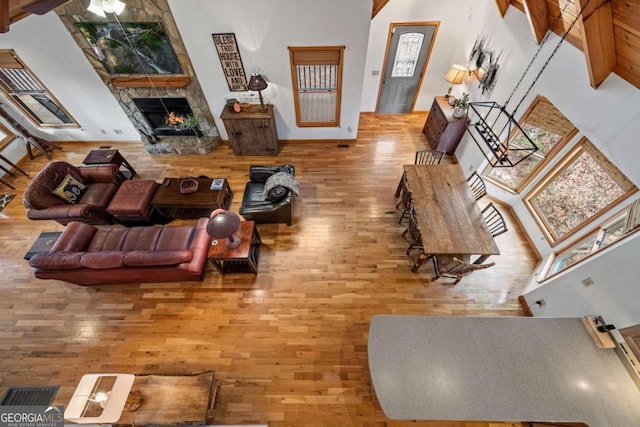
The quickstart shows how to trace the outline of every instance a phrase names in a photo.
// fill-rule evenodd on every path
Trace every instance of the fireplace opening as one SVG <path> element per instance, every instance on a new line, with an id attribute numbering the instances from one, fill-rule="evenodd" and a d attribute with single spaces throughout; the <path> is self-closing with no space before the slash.
<path id="1" fill-rule="evenodd" d="M 172 112 L 175 117 L 185 117 L 193 115 L 193 113 L 186 98 L 166 97 L 162 98 L 133 98 L 134 103 L 144 116 L 153 130 L 154 134 L 159 136 L 178 135 L 195 135 L 195 130 L 191 128 L 183 129 L 167 124 L 166 120 Z"/>

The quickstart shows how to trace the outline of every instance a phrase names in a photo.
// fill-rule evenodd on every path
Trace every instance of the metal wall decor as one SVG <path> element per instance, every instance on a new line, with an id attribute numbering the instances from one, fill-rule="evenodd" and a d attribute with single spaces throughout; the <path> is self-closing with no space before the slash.
<path id="1" fill-rule="evenodd" d="M 234 33 L 221 33 L 217 34 L 212 34 L 213 39 L 228 85 L 230 91 L 247 91 L 247 81 Z"/>
<path id="2" fill-rule="evenodd" d="M 486 48 L 486 35 L 479 35 L 476 40 L 469 55 L 468 62 L 468 69 L 475 74 L 479 81 L 479 87 L 484 95 L 485 91 L 490 91 L 494 88 L 497 78 L 497 74 L 499 67 L 498 61 L 502 52 L 496 56 L 493 52 Z"/>

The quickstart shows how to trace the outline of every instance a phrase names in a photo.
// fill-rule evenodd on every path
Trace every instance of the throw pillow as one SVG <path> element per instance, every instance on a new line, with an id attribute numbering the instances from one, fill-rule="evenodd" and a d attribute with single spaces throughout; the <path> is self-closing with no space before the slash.
<path id="1" fill-rule="evenodd" d="M 282 186 L 278 186 L 271 189 L 268 194 L 268 200 L 272 203 L 276 203 L 284 199 L 289 191 L 284 187 Z"/>
<path id="2" fill-rule="evenodd" d="M 78 201 L 83 192 L 87 188 L 84 184 L 80 182 L 73 177 L 71 175 L 67 174 L 61 183 L 54 189 L 53 194 L 66 201 L 67 203 L 74 204 Z"/>

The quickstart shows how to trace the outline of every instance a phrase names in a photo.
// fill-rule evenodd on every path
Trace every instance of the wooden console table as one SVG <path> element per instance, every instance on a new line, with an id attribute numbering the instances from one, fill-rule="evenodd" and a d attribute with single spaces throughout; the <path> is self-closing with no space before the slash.
<path id="1" fill-rule="evenodd" d="M 278 138 L 276 130 L 273 105 L 267 103 L 265 111 L 260 111 L 260 105 L 252 105 L 243 109 L 240 113 L 236 113 L 231 106 L 225 106 L 221 115 L 226 130 L 228 135 L 229 141 L 235 155 L 270 156 L 274 156 L 278 154 L 279 148 Z"/>

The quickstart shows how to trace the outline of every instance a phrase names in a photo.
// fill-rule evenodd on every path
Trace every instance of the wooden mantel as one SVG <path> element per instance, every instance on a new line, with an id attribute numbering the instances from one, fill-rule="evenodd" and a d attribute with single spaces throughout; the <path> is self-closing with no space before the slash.
<path id="1" fill-rule="evenodd" d="M 110 78 L 109 83 L 116 88 L 139 87 L 184 87 L 191 83 L 190 77 L 185 75 L 172 75 L 170 76 L 158 75 L 152 76 L 138 76 L 116 77 Z"/>

